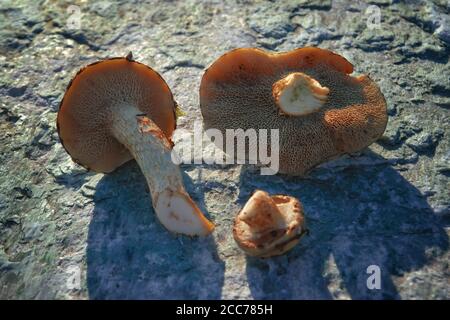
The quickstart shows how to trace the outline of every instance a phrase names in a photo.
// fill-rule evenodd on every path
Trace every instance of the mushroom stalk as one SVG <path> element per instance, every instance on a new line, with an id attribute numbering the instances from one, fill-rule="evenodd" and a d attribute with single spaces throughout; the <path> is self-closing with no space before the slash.
<path id="1" fill-rule="evenodd" d="M 328 87 L 323 87 L 318 81 L 307 75 L 301 72 L 295 72 L 278 81 L 273 85 L 272 92 L 276 103 L 279 108 L 280 113 L 295 116 L 300 116 L 309 114 L 318 111 L 324 104 L 326 102 L 329 91 Z"/>
<path id="2" fill-rule="evenodd" d="M 281 229 L 286 227 L 286 223 L 285 219 L 281 213 L 272 197 L 270 197 L 268 193 L 258 190 L 254 194 L 244 207 L 242 211 L 241 218 L 246 224 L 252 228 L 253 232 L 261 233 Z"/>
<path id="3" fill-rule="evenodd" d="M 135 107 L 123 106 L 118 105 L 112 112 L 112 121 L 111 132 L 114 137 L 127 148 L 134 157 L 146 179 L 150 190 L 154 209 L 159 220 L 167 229 L 175 233 L 204 236 L 213 231 L 214 225 L 206 219 L 200 210 L 184 189 L 180 168 L 171 161 L 171 143 L 157 125 L 149 118 L 142 114 L 140 110 Z"/>

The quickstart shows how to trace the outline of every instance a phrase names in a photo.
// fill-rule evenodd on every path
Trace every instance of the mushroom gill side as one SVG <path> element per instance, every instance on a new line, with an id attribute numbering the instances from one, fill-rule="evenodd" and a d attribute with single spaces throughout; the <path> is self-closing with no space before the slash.
<path id="1" fill-rule="evenodd" d="M 131 159 L 135 159 L 147 181 L 156 215 L 164 227 L 174 233 L 204 236 L 212 232 L 215 227 L 203 214 L 184 188 L 183 179 L 179 166 L 173 163 L 171 155 L 172 145 L 170 138 L 176 125 L 175 109 L 176 105 L 170 89 L 160 75 L 148 66 L 134 61 L 131 54 L 124 58 L 114 58 L 94 63 L 80 70 L 70 82 L 60 106 L 57 118 L 58 133 L 62 144 L 74 161 L 96 172 L 109 173 Z"/>
<path id="2" fill-rule="evenodd" d="M 316 166 L 347 153 L 357 152 L 367 147 L 381 137 L 387 125 L 387 107 L 383 94 L 377 84 L 368 76 L 352 77 L 353 65 L 341 56 L 328 50 L 311 47 L 306 47 L 287 52 L 271 53 L 255 48 L 243 48 L 233 50 L 221 56 L 207 69 L 203 75 L 200 87 L 200 105 L 205 129 L 218 129 L 226 136 L 227 129 L 241 129 L 245 132 L 250 129 L 256 129 L 258 135 L 258 129 L 277 129 L 279 134 L 279 153 L 279 173 L 303 176 Z M 245 141 L 245 151 L 251 150 L 250 141 Z M 224 145 L 216 144 L 226 152 Z M 269 133 L 267 141 L 271 139 Z M 237 154 L 228 154 L 232 157 Z"/>

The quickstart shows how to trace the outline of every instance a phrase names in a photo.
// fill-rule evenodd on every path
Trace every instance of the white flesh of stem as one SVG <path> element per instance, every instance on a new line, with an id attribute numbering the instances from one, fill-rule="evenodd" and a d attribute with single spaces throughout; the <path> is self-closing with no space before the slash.
<path id="1" fill-rule="evenodd" d="M 187 235 L 207 235 L 214 229 L 213 224 L 205 218 L 197 206 L 184 189 L 181 172 L 178 166 L 171 161 L 171 150 L 169 142 L 157 125 L 150 119 L 141 115 L 141 111 L 134 106 L 116 106 L 112 114 L 112 124 L 111 129 L 113 136 L 127 148 L 136 160 L 148 184 L 156 214 L 160 221 L 169 231 Z"/>

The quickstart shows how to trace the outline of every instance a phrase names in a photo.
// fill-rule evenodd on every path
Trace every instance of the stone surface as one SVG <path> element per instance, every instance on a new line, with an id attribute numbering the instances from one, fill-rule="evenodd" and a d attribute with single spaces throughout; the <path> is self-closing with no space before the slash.
<path id="1" fill-rule="evenodd" d="M 0 244 L 0 298 L 43 299 L 175 298 L 372 299 L 449 299 L 450 146 L 449 5 L 448 1 L 286 1 L 144 1 L 29 1 L 5 0 L 0 3 Z M 184 178 L 189 192 L 217 225 L 215 233 L 206 239 L 175 237 L 164 230 L 154 216 L 147 186 L 135 162 L 130 162 L 112 174 L 105 175 L 88 172 L 72 162 L 58 141 L 55 125 L 56 113 L 66 85 L 81 66 L 105 57 L 122 56 L 132 50 L 136 59 L 153 67 L 166 79 L 185 114 L 179 121 L 179 128 L 192 129 L 195 121 L 201 120 L 197 92 L 203 70 L 228 49 L 251 46 L 280 51 L 309 45 L 332 49 L 348 58 L 355 66 L 356 73 L 368 73 L 380 86 L 386 98 L 390 117 L 385 136 L 360 154 L 346 156 L 318 167 L 307 177 L 261 176 L 256 168 L 238 165 L 183 165 Z M 304 204 L 310 235 L 285 256 L 264 260 L 245 257 L 232 240 L 231 227 L 234 216 L 256 188 L 299 197 Z M 381 270 L 381 290 L 367 290 L 367 268 L 377 264 Z M 368 5 L 378 5 L 381 23 L 374 29 L 368 27 L 369 12 Z M 80 29 L 72 30 L 77 9 L 69 5 L 78 5 L 81 14 Z"/>

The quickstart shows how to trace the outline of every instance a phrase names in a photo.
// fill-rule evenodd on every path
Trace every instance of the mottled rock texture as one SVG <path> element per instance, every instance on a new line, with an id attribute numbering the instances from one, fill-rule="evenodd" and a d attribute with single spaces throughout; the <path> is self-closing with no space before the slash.
<path id="1" fill-rule="evenodd" d="M 372 299 L 449 299 L 450 145 L 450 21 L 450 3 L 444 0 L 422 1 L 245 1 L 42 1 L 2 0 L 0 8 L 0 298 L 43 299 L 175 298 Z M 389 122 L 383 138 L 361 153 L 347 156 L 317 168 L 307 177 L 261 176 L 255 167 L 236 165 L 182 165 L 187 190 L 217 225 L 215 233 L 205 240 L 171 236 L 155 219 L 145 181 L 134 161 L 108 175 L 90 173 L 73 163 L 60 144 L 55 129 L 56 112 L 66 86 L 80 67 L 104 57 L 121 56 L 132 50 L 137 60 L 150 65 L 166 79 L 185 114 L 179 121 L 179 128 L 192 129 L 194 121 L 201 119 L 198 101 L 198 87 L 204 69 L 223 53 L 233 48 L 253 46 L 275 51 L 282 51 L 309 45 L 332 49 L 348 58 L 355 66 L 356 73 L 368 73 L 380 86 L 388 102 Z M 233 242 L 231 228 L 234 216 L 256 188 L 299 197 L 304 204 L 310 235 L 286 255 L 266 260 L 247 258 Z M 366 288 L 367 266 L 376 264 L 381 268 L 381 290 L 370 290 Z M 81 13 L 80 29 L 72 31 L 74 12 L 70 5 L 78 5 Z M 381 19 L 375 28 L 368 27 L 367 20 L 377 21 L 371 4 L 378 7 Z"/>

